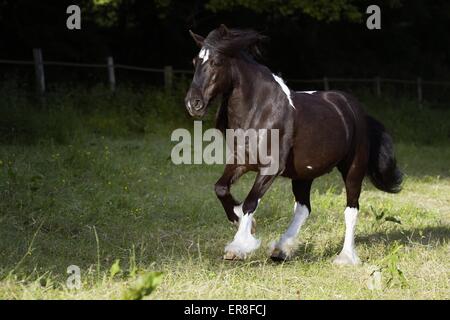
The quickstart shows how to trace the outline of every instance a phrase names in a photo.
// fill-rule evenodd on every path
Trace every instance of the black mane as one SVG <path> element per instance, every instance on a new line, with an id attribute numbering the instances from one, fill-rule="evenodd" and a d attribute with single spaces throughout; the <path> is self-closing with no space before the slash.
<path id="1" fill-rule="evenodd" d="M 252 57 L 257 58 L 261 57 L 261 52 L 259 47 L 262 41 L 268 38 L 253 30 L 227 29 L 219 28 L 210 32 L 204 41 L 204 45 L 220 53 L 230 56 L 243 52 L 250 54 Z"/>

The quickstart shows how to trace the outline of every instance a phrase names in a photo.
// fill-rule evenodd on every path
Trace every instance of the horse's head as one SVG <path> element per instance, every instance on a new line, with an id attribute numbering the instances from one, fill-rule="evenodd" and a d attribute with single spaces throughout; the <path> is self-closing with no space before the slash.
<path id="1" fill-rule="evenodd" d="M 232 88 L 232 71 L 235 66 L 236 59 L 250 59 L 254 56 L 259 54 L 258 44 L 264 37 L 255 31 L 247 30 L 228 29 L 223 23 L 220 27 L 210 32 L 205 39 L 191 31 L 189 32 L 200 49 L 199 53 L 193 60 L 195 70 L 192 82 L 185 99 L 186 107 L 191 116 L 204 116 L 210 103 L 215 97 L 228 91 Z"/>
<path id="2" fill-rule="evenodd" d="M 219 28 L 211 32 L 206 39 L 190 31 L 192 37 L 200 49 L 199 53 L 193 60 L 193 64 L 195 69 L 193 79 L 190 88 L 187 93 L 185 100 L 186 108 L 191 116 L 197 116 L 201 117 L 205 114 L 210 103 L 216 96 L 224 92 L 230 85 L 230 57 L 216 49 L 213 42 L 207 39 L 217 38 L 226 36 L 228 30 L 223 24 Z"/>

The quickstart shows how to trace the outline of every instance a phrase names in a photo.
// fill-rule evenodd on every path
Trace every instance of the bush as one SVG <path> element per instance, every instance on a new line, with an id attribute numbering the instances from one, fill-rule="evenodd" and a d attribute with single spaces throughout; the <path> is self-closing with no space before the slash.
<path id="1" fill-rule="evenodd" d="M 30 144 L 47 141 L 59 144 L 67 144 L 78 138 L 82 138 L 93 134 L 105 136 L 120 137 L 132 135 L 157 134 L 169 132 L 178 127 L 191 127 L 192 119 L 188 116 L 184 106 L 184 97 L 186 90 L 186 81 L 180 81 L 178 88 L 169 93 L 159 88 L 149 88 L 139 89 L 130 85 L 121 85 L 113 95 L 106 85 L 98 85 L 90 88 L 61 84 L 51 87 L 45 97 L 40 99 L 28 88 L 21 86 L 16 77 L 10 81 L 0 84 L 0 143 L 23 143 Z M 426 106 L 420 110 L 415 101 L 402 98 L 376 98 L 369 94 L 364 92 L 355 95 L 360 98 L 368 112 L 383 122 L 394 137 L 395 141 L 410 142 L 417 144 L 449 143 L 450 125 L 447 120 L 450 116 L 450 109 L 432 109 Z M 212 126 L 216 107 L 212 107 L 205 120 L 207 126 Z"/>

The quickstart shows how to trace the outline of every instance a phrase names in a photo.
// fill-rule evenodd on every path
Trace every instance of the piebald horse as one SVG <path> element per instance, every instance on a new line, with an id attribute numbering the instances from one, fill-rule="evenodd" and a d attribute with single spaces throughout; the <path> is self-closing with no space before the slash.
<path id="1" fill-rule="evenodd" d="M 296 237 L 311 212 L 310 191 L 313 180 L 337 167 L 345 183 L 347 203 L 344 215 L 346 229 L 342 252 L 333 260 L 337 264 L 359 264 L 360 260 L 355 249 L 354 238 L 359 205 L 359 199 L 363 180 L 366 174 L 378 189 L 392 194 L 401 190 L 402 174 L 396 164 L 392 140 L 382 124 L 365 113 L 357 100 L 349 94 L 338 91 L 320 91 L 292 92 L 281 78 L 275 75 L 265 66 L 258 63 L 254 57 L 259 54 L 258 45 L 264 37 L 253 30 L 229 29 L 222 24 L 205 38 L 189 31 L 200 51 L 193 61 L 195 72 L 185 99 L 186 109 L 192 117 L 202 117 L 215 97 L 221 96 L 221 102 L 216 119 L 216 127 L 223 132 L 227 129 L 279 129 L 279 158 L 278 171 L 271 175 L 262 175 L 263 164 L 227 164 L 222 175 L 215 185 L 215 192 L 223 207 L 229 220 L 237 226 L 237 232 L 234 238 L 225 248 L 224 260 L 244 259 L 260 246 L 260 242 L 255 236 L 255 221 L 253 217 L 259 202 L 277 176 L 290 177 L 295 201 L 293 218 L 286 232 L 272 245 L 271 258 L 276 261 L 284 260 L 290 257 L 295 249 Z M 257 175 L 250 192 L 242 203 L 237 202 L 230 192 L 231 185 L 247 171 L 256 171 Z"/>

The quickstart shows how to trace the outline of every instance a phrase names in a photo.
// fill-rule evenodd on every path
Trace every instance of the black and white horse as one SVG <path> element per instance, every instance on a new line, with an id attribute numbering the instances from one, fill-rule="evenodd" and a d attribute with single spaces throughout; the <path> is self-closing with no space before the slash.
<path id="1" fill-rule="evenodd" d="M 402 174 L 397 167 L 393 151 L 393 142 L 382 124 L 366 114 L 353 96 L 339 91 L 324 91 L 292 92 L 280 77 L 273 74 L 267 67 L 256 62 L 255 55 L 259 52 L 257 46 L 262 37 L 258 32 L 230 29 L 222 25 L 205 38 L 190 32 L 201 52 L 194 59 L 195 74 L 185 100 L 187 110 L 191 116 L 200 117 L 205 114 L 210 103 L 217 95 L 223 97 L 217 115 L 216 127 L 223 132 L 227 129 L 279 129 L 279 164 L 277 174 L 265 175 L 260 172 L 264 164 L 227 164 L 223 174 L 215 186 L 215 191 L 230 221 L 237 225 L 238 229 L 233 241 L 225 247 L 224 259 L 243 259 L 259 247 L 260 241 L 254 237 L 255 226 L 253 217 L 259 202 L 278 175 L 292 179 L 292 189 L 296 200 L 293 219 L 287 230 L 273 246 L 271 256 L 272 260 L 284 260 L 292 255 L 296 237 L 311 212 L 310 191 L 313 180 L 337 167 L 345 183 L 347 203 L 344 213 L 346 229 L 343 249 L 333 262 L 340 264 L 356 264 L 360 263 L 354 244 L 355 227 L 359 208 L 359 198 L 364 177 L 369 176 L 373 184 L 382 191 L 394 193 L 401 190 Z M 247 171 L 256 171 L 257 175 L 250 192 L 242 203 L 238 203 L 230 193 L 230 186 Z"/>

